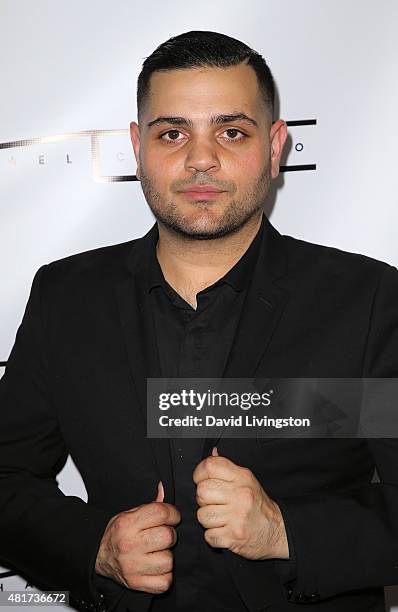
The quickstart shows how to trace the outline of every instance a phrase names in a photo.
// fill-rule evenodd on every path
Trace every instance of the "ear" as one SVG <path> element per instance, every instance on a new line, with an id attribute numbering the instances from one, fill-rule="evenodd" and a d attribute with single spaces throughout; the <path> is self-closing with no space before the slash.
<path id="1" fill-rule="evenodd" d="M 287 137 L 287 124 L 282 120 L 280 119 L 273 123 L 270 129 L 271 160 L 271 174 L 272 178 L 276 178 L 279 174 L 279 168 L 281 156 L 283 151 L 283 147 Z"/>
<path id="2" fill-rule="evenodd" d="M 137 123 L 133 121 L 130 124 L 130 135 L 134 151 L 134 153 L 137 165 L 136 176 L 139 181 L 140 179 L 140 160 L 139 156 L 140 146 L 140 140 L 139 127 Z"/>

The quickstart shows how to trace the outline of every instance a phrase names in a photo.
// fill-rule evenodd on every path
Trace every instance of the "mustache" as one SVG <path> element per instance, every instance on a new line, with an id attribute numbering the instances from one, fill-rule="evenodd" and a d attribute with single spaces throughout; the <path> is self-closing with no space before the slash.
<path id="1" fill-rule="evenodd" d="M 201 174 L 203 175 L 196 177 L 190 177 L 186 179 L 182 179 L 173 181 L 171 185 L 171 190 L 176 192 L 188 188 L 186 187 L 191 187 L 204 185 L 209 186 L 213 186 L 221 190 L 230 192 L 235 194 L 236 188 L 236 184 L 232 181 L 225 181 L 218 179 L 212 178 L 206 175 Z"/>

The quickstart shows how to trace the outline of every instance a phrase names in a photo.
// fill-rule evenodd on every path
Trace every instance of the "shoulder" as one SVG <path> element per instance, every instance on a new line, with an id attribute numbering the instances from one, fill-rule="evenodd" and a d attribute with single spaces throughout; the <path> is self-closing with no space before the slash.
<path id="1" fill-rule="evenodd" d="M 75 271 L 80 271 L 88 270 L 93 272 L 104 267 L 109 268 L 113 268 L 122 265 L 124 261 L 136 244 L 142 238 L 138 238 L 125 242 L 101 247 L 70 255 L 66 257 L 50 262 L 47 266 L 48 271 L 54 274 L 60 273 L 62 274 Z"/>
<path id="2" fill-rule="evenodd" d="M 98 248 L 75 254 L 53 261 L 41 267 L 35 277 L 40 283 L 41 293 L 64 293 L 73 291 L 82 292 L 92 291 L 96 288 L 104 288 L 126 277 L 128 270 L 126 265 L 140 239 L 139 238 L 127 242 Z"/>
<path id="3" fill-rule="evenodd" d="M 368 283 L 377 283 L 384 275 L 398 277 L 398 272 L 396 268 L 385 262 L 362 254 L 342 250 L 337 248 L 309 242 L 286 235 L 280 235 L 281 240 L 288 257 L 289 274 L 313 277 L 339 281 L 343 283 L 357 283 L 361 281 Z"/>

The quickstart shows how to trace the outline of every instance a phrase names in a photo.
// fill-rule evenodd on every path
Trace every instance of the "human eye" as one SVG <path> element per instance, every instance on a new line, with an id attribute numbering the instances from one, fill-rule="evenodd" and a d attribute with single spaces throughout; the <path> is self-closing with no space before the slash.
<path id="1" fill-rule="evenodd" d="M 227 141 L 232 142 L 242 141 L 246 136 L 246 134 L 241 130 L 237 128 L 228 128 L 221 134 L 226 134 L 226 138 L 224 135 L 224 137 Z"/>
<path id="2" fill-rule="evenodd" d="M 160 139 L 168 143 L 181 142 L 182 142 L 183 138 L 179 138 L 179 136 L 185 137 L 183 133 L 176 129 L 170 129 L 160 135 Z"/>

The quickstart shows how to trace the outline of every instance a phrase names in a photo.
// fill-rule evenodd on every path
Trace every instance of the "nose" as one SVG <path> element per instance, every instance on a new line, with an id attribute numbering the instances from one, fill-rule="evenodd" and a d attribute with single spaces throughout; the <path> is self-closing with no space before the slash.
<path id="1" fill-rule="evenodd" d="M 187 155 L 185 161 L 185 170 L 198 172 L 197 171 L 206 172 L 210 170 L 215 171 L 220 168 L 220 161 L 217 154 L 216 147 L 216 143 L 205 137 L 197 137 L 192 139 L 187 150 Z"/>

